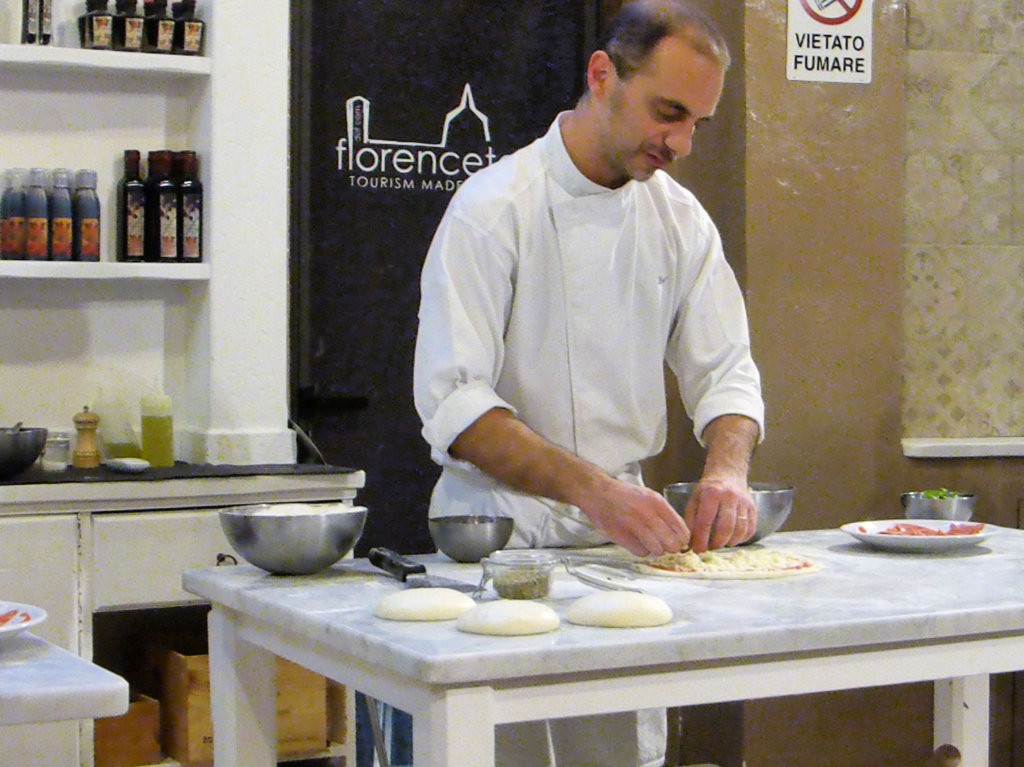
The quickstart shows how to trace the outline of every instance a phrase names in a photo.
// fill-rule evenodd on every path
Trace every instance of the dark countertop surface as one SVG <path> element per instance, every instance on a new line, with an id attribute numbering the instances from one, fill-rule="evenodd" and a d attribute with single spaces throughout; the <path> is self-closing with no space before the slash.
<path id="1" fill-rule="evenodd" d="M 268 476 L 280 476 L 345 474 L 355 472 L 355 469 L 319 464 L 269 464 L 235 465 L 191 464 L 177 461 L 173 467 L 152 467 L 137 473 L 116 471 L 105 466 L 89 469 L 71 467 L 58 471 L 47 471 L 36 465 L 15 476 L 0 480 L 0 486 L 15 485 L 95 482 L 146 481 L 178 479 L 236 477 L 263 475 Z"/>

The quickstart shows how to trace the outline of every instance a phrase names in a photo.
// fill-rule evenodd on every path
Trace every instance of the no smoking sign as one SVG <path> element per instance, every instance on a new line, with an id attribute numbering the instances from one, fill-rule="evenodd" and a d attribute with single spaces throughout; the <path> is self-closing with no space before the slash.
<path id="1" fill-rule="evenodd" d="M 789 0 L 787 36 L 787 80 L 847 83 L 871 83 L 872 45 L 872 0 Z"/>

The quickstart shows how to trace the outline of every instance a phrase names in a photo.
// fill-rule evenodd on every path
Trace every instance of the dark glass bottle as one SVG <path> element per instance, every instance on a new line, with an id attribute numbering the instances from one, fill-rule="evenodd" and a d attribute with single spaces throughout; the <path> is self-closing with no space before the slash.
<path id="1" fill-rule="evenodd" d="M 11 260 L 21 260 L 25 258 L 25 206 L 24 169 L 9 169 L 4 173 L 5 179 L 3 194 L 0 200 L 0 219 L 2 219 L 2 231 L 0 231 L 0 258 Z"/>
<path id="2" fill-rule="evenodd" d="M 84 169 L 77 172 L 75 176 L 75 192 L 73 198 L 73 259 L 77 261 L 100 261 L 100 203 L 96 191 L 97 175 L 95 170 Z"/>
<path id="3" fill-rule="evenodd" d="M 49 212 L 49 234 L 50 260 L 59 261 L 72 261 L 73 239 L 73 220 L 72 199 L 70 187 L 73 173 L 67 169 L 56 169 L 53 173 L 53 185 L 48 198 Z"/>
<path id="4" fill-rule="evenodd" d="M 113 17 L 108 10 L 108 0 L 87 0 L 86 13 L 79 17 L 78 22 L 80 41 L 81 47 L 85 49 L 108 49 L 112 48 Z"/>
<path id="5" fill-rule="evenodd" d="M 142 50 L 146 52 L 163 53 L 172 53 L 175 21 L 166 14 L 167 5 L 166 0 L 144 0 L 144 21 Z"/>
<path id="6" fill-rule="evenodd" d="M 192 55 L 200 55 L 202 51 L 205 23 L 201 20 L 195 18 L 195 0 L 184 0 L 172 4 L 172 14 L 175 24 L 173 52 L 177 54 Z"/>
<path id="7" fill-rule="evenodd" d="M 48 184 L 49 171 L 44 168 L 32 168 L 29 175 L 29 181 L 25 194 L 26 234 L 25 256 L 29 260 L 48 260 L 49 252 L 48 238 L 49 228 L 49 212 L 47 188 Z"/>
<path id="8" fill-rule="evenodd" d="M 172 153 L 165 150 L 149 151 L 148 158 L 148 172 L 145 182 L 145 261 L 172 262 L 178 260 L 178 233 L 177 188 L 171 177 L 172 165 Z"/>
<path id="9" fill-rule="evenodd" d="M 23 0 L 22 5 L 22 26 L 21 43 L 34 44 L 39 43 L 41 0 Z"/>
<path id="10" fill-rule="evenodd" d="M 118 228 L 117 247 L 117 261 L 140 262 L 145 259 L 145 186 L 140 174 L 140 152 L 136 150 L 124 150 L 124 174 L 119 183 L 118 190 L 118 201 L 117 224 Z"/>
<path id="11" fill-rule="evenodd" d="M 52 40 L 52 0 L 40 0 L 39 23 L 40 29 L 38 42 L 43 45 L 49 45 Z"/>
<path id="12" fill-rule="evenodd" d="M 133 51 L 138 51 L 142 49 L 144 19 L 137 14 L 137 0 L 116 0 L 116 13 L 113 19 L 113 35 L 112 42 L 114 50 Z"/>
<path id="13" fill-rule="evenodd" d="M 178 215 L 178 238 L 179 258 L 184 262 L 197 263 L 202 261 L 203 195 L 203 188 L 198 175 L 198 159 L 195 151 L 184 151 L 174 154 L 175 178 L 177 185 Z"/>

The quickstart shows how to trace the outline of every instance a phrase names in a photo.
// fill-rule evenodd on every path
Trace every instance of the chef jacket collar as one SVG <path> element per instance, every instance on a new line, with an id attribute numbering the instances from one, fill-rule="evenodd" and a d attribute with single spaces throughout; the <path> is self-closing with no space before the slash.
<path id="1" fill-rule="evenodd" d="M 569 112 L 562 112 L 555 119 L 542 141 L 542 150 L 553 177 L 562 188 L 572 197 L 582 197 L 591 195 L 612 193 L 619 191 L 610 189 L 589 179 L 577 168 L 565 146 L 560 127 L 561 119 Z"/>

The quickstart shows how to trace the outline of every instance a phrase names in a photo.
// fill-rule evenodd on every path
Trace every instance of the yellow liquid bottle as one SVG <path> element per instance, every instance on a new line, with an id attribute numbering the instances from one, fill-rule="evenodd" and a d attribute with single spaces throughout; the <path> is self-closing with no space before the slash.
<path id="1" fill-rule="evenodd" d="M 141 428 L 142 458 L 154 467 L 169 467 L 174 465 L 173 417 L 170 397 L 165 395 L 151 395 L 143 398 L 141 402 Z"/>

